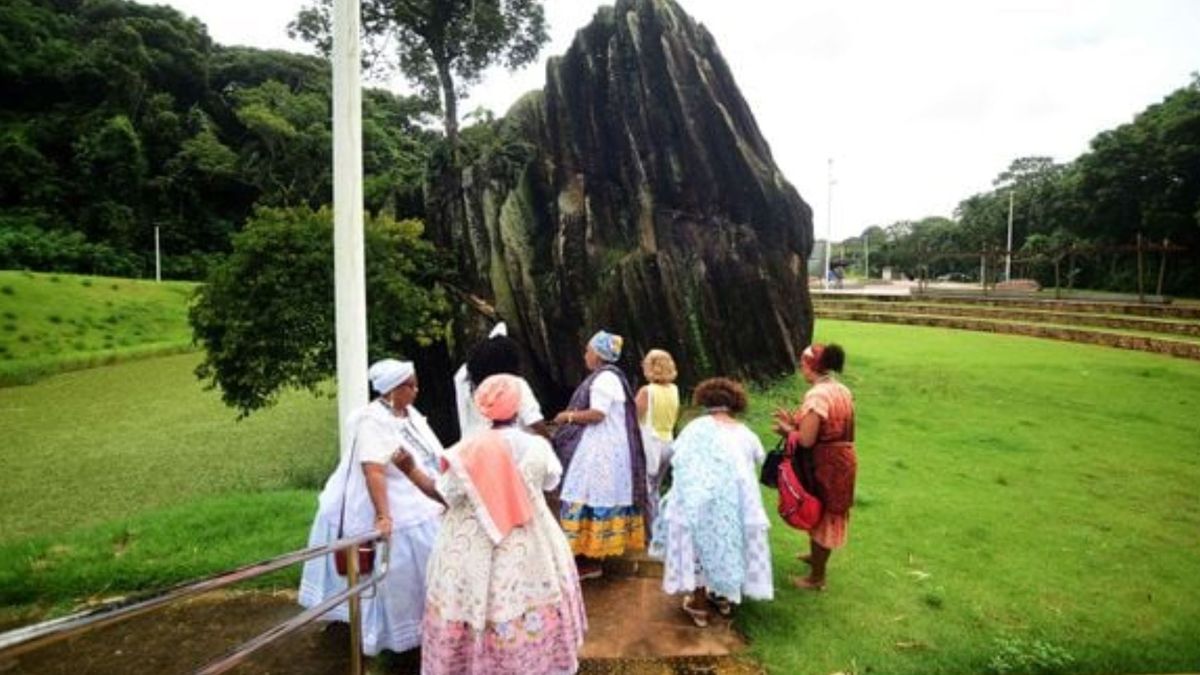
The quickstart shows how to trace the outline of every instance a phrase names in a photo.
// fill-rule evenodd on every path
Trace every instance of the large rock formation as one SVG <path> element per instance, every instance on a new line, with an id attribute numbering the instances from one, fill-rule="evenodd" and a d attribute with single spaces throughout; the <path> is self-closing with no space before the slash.
<path id="1" fill-rule="evenodd" d="M 662 346 L 675 354 L 684 384 L 713 373 L 757 379 L 786 373 L 811 335 L 812 317 L 805 266 L 812 243 L 811 210 L 781 174 L 711 35 L 670 0 L 618 0 L 615 7 L 602 8 L 565 54 L 548 62 L 546 89 L 526 95 L 505 115 L 493 148 L 433 194 L 433 236 L 454 252 L 465 289 L 491 302 L 527 350 L 532 379 L 552 407 L 585 375 L 581 351 L 589 334 L 602 326 L 627 337 L 625 365 L 631 372 L 646 349 Z M 464 348 L 480 334 L 465 303 L 455 332 Z"/>

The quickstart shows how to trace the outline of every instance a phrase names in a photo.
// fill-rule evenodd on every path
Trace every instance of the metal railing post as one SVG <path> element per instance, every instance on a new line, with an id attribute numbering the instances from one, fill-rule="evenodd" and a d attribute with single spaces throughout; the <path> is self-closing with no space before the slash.
<path id="1" fill-rule="evenodd" d="M 360 594 L 355 593 L 348 598 L 349 629 L 350 639 L 350 675 L 363 675 L 361 620 L 361 601 Z M 355 545 L 347 551 L 347 584 L 350 589 L 358 585 L 359 569 L 359 546 Z"/>

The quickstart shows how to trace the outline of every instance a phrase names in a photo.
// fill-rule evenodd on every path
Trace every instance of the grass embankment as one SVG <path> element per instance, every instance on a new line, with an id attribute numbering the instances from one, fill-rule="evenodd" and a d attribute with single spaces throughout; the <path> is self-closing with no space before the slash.
<path id="1" fill-rule="evenodd" d="M 196 285 L 188 282 L 163 282 L 58 274 L 46 274 L 16 271 L 0 271 L 0 386 L 28 383 L 49 374 L 123 361 L 144 356 L 183 352 L 191 349 L 191 337 L 187 319 L 187 305 Z"/>
<path id="2" fill-rule="evenodd" d="M 205 391 L 192 373 L 199 357 L 190 354 L 145 360 L 59 375 L 29 386 L 0 389 L 0 426 L 5 430 L 3 484 L 0 501 L 0 605 L 36 603 L 45 606 L 101 595 L 161 586 L 281 553 L 304 545 L 315 504 L 315 492 L 337 459 L 334 400 L 299 394 L 285 396 L 278 406 L 238 422 L 214 391 Z"/>
<path id="3" fill-rule="evenodd" d="M 817 337 L 842 343 L 848 350 L 848 381 L 858 399 L 860 476 L 849 547 L 833 556 L 829 589 L 820 595 L 790 589 L 785 576 L 804 571 L 794 559 L 803 539 L 780 524 L 772 531 L 778 593 L 775 602 L 748 604 L 739 619 L 757 654 L 775 673 L 978 672 L 1009 667 L 1025 673 L 1069 655 L 1071 672 L 1185 671 L 1200 668 L 1200 589 L 1193 580 L 1200 563 L 1199 441 L 1200 364 L 1135 353 L 1031 339 L 909 327 L 821 321 Z M 751 421 L 764 433 L 771 408 L 799 402 L 804 386 L 792 381 L 757 396 Z"/>

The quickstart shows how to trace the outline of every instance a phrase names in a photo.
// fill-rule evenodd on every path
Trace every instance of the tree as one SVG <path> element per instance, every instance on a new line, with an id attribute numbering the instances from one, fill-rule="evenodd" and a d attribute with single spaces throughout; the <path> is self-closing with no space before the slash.
<path id="1" fill-rule="evenodd" d="M 243 231 L 234 237 L 233 252 L 212 273 L 200 291 L 189 315 L 195 341 L 204 347 L 205 357 L 196 374 L 221 391 L 223 400 L 244 415 L 273 404 L 284 388 L 315 390 L 336 372 L 332 216 L 328 208 L 259 208 Z M 365 238 L 369 346 L 371 359 L 406 353 L 442 339 L 449 305 L 442 293 L 434 288 L 433 279 L 440 267 L 433 246 L 420 238 L 423 227 L 419 220 L 396 221 L 382 216 L 367 220 Z"/>
<path id="2" fill-rule="evenodd" d="M 466 96 L 467 88 L 478 81 L 486 68 L 495 63 L 514 69 L 532 62 L 548 39 L 542 0 L 362 0 L 362 25 L 369 52 L 382 56 L 390 43 L 395 45 L 395 63 L 406 78 L 429 100 L 437 101 L 440 92 L 444 128 L 452 153 L 458 150 L 458 100 Z M 289 26 L 289 35 L 314 43 L 327 56 L 331 50 L 331 16 L 333 0 L 318 0 L 303 10 Z"/>

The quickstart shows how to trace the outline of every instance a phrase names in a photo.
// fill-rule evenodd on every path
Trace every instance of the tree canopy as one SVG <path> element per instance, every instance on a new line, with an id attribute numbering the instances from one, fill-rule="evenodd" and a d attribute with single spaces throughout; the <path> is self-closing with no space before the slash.
<path id="1" fill-rule="evenodd" d="M 372 65 L 393 65 L 435 106 L 440 100 L 446 136 L 452 148 L 458 144 L 458 100 L 466 96 L 469 86 L 478 82 L 485 69 L 496 64 L 514 69 L 532 62 L 549 39 L 541 0 L 362 0 L 362 26 L 368 54 L 380 60 Z M 317 0 L 300 12 L 289 28 L 289 34 L 311 42 L 325 55 L 331 51 L 332 0 Z"/>
<path id="2" fill-rule="evenodd" d="M 213 44 L 203 24 L 170 8 L 117 0 L 13 0 L 0 4 L 0 258 L 8 266 L 141 276 L 153 272 L 153 228 L 160 228 L 165 276 L 199 279 L 258 205 L 318 207 L 331 201 L 330 80 L 328 64 L 317 57 Z M 367 209 L 403 217 L 423 216 L 422 175 L 435 135 L 423 128 L 424 119 L 435 109 L 420 99 L 372 89 L 364 95 L 364 161 Z"/>
<path id="3" fill-rule="evenodd" d="M 332 215 L 327 207 L 316 210 L 302 206 L 287 208 L 258 208 L 244 230 L 234 237 L 232 252 L 214 268 L 189 313 L 196 341 L 204 347 L 205 358 L 196 374 L 221 391 L 224 401 L 244 415 L 272 404 L 280 392 L 291 387 L 316 391 L 336 370 Z M 386 215 L 367 219 L 364 230 L 368 313 L 368 342 L 372 359 L 408 353 L 442 339 L 449 303 L 432 281 L 442 267 L 433 246 L 420 238 L 424 226 L 417 220 L 395 221 Z"/>

